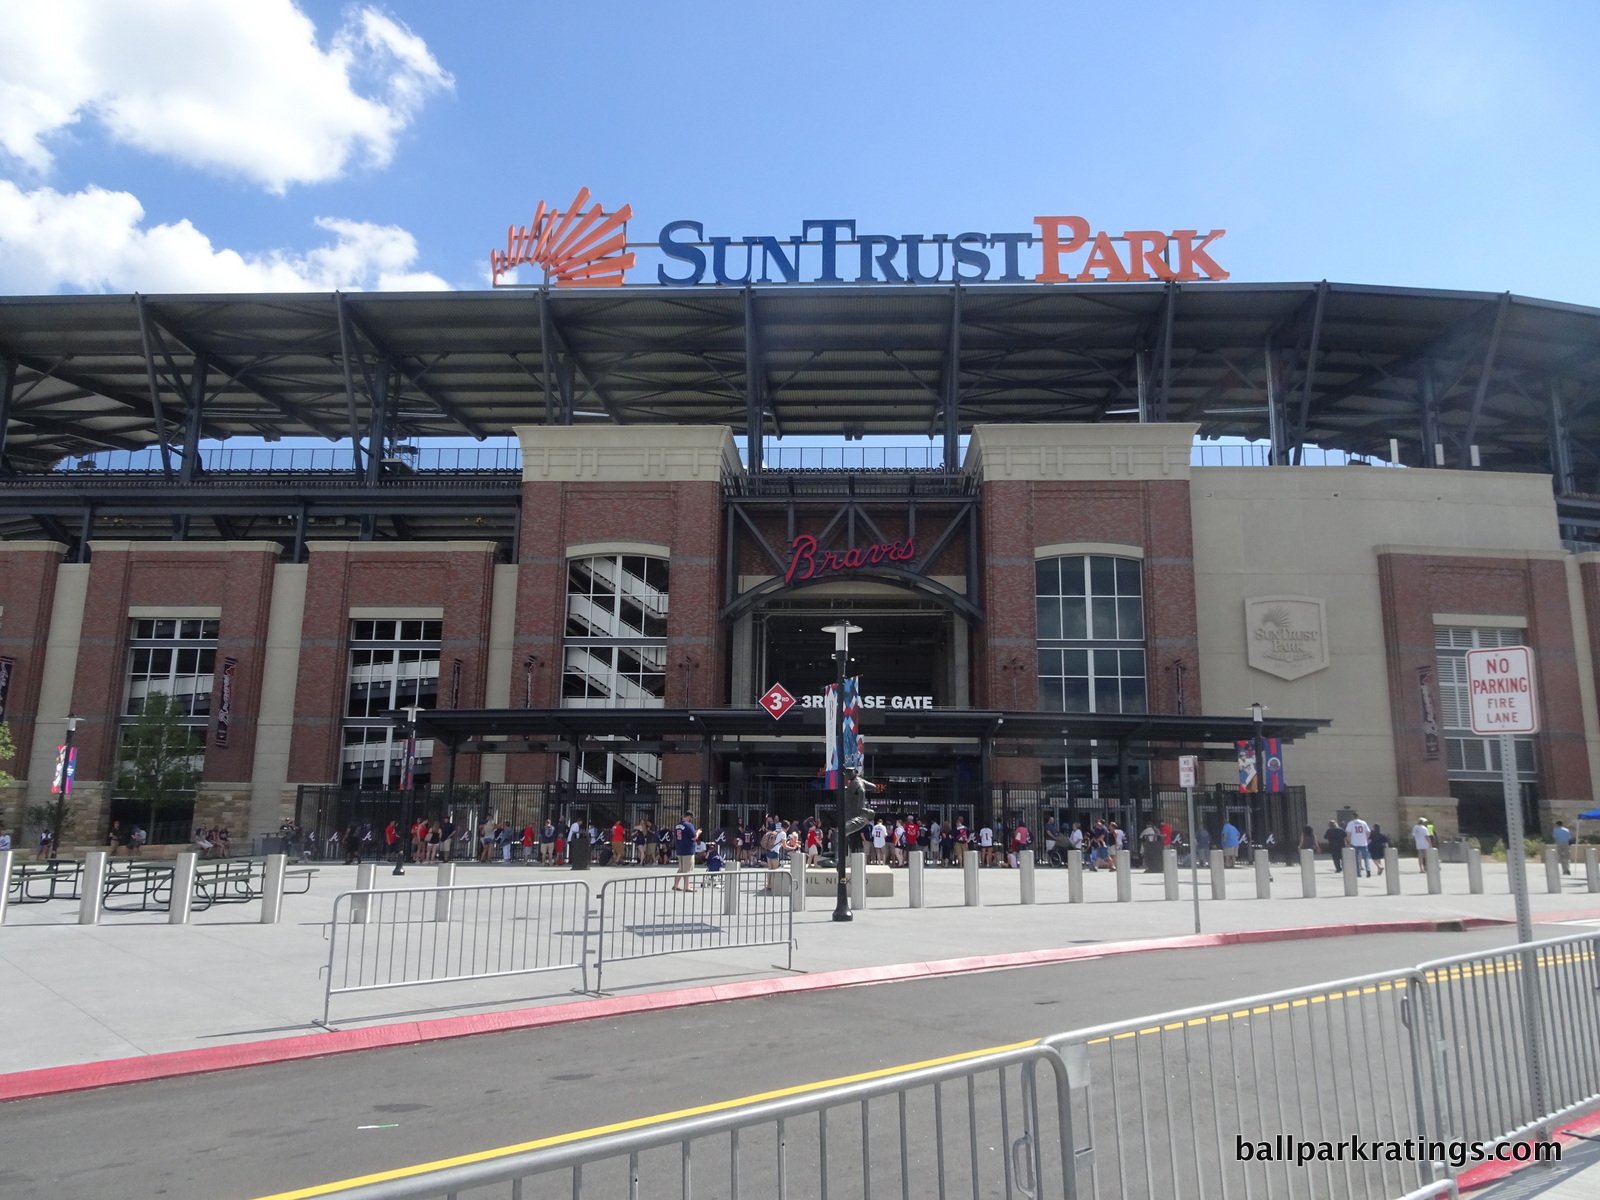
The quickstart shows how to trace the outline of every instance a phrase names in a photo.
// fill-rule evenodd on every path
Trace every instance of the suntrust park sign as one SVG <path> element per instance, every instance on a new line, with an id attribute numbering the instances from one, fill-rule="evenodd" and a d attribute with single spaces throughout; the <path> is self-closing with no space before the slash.
<path id="1" fill-rule="evenodd" d="M 1097 230 L 1080 216 L 1035 216 L 1029 231 L 891 234 L 864 231 L 853 219 L 805 219 L 796 235 L 709 236 L 702 222 L 678 219 L 662 226 L 655 242 L 629 242 L 627 234 L 631 205 L 607 213 L 584 189 L 563 212 L 540 203 L 531 225 L 509 227 L 505 249 L 490 252 L 494 286 L 618 287 L 630 283 L 680 287 L 761 284 L 891 284 L 1065 282 L 1145 282 L 1223 280 L 1229 277 L 1209 249 L 1226 231 Z M 522 265 L 540 269 L 540 280 L 506 279 Z M 638 251 L 654 251 L 653 262 L 640 267 Z M 629 271 L 645 275 L 630 280 Z"/>

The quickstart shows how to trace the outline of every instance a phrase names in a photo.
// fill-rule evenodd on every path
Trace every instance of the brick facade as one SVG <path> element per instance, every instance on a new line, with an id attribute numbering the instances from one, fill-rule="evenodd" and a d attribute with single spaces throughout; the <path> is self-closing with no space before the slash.
<path id="1" fill-rule="evenodd" d="M 0 763 L 0 768 L 20 779 L 25 777 L 39 704 L 46 644 L 49 636 L 57 570 L 66 548 L 56 543 L 36 542 L 0 543 L 0 656 L 12 659 L 10 682 L 6 703 L 6 717 L 16 754 L 12 761 Z"/>

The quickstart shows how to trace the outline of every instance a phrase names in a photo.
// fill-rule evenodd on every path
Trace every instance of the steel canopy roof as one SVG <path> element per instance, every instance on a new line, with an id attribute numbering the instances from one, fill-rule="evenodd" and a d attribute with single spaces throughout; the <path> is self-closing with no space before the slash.
<path id="1" fill-rule="evenodd" d="M 515 425 L 561 420 L 559 355 L 570 361 L 573 422 L 747 424 L 747 346 L 757 360 L 768 434 L 938 435 L 949 384 L 957 385 L 958 424 L 1136 420 L 1142 374 L 1149 418 L 1199 422 L 1202 436 L 1267 437 L 1268 345 L 1290 440 L 1387 457 L 1390 438 L 1400 439 L 1408 463 L 1422 456 L 1421 366 L 1430 363 L 1442 439 L 1479 444 L 1485 468 L 1551 471 L 1550 384 L 1558 383 L 1578 471 L 1600 465 L 1600 309 L 1507 295 L 1334 284 L 1225 284 L 1031 284 L 954 287 L 950 285 L 796 286 L 346 294 L 0 297 L 0 357 L 16 362 L 6 454 L 18 470 L 37 470 L 64 456 L 156 444 L 158 403 L 168 442 L 175 442 L 198 394 L 201 436 L 365 436 L 381 365 L 389 367 L 390 434 L 407 437 L 507 435 Z M 197 393 L 195 358 L 209 366 Z"/>

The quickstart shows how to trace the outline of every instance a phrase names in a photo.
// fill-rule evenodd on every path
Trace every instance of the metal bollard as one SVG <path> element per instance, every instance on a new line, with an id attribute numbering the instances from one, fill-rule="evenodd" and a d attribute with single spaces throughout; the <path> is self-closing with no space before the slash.
<path id="1" fill-rule="evenodd" d="M 1467 869 L 1470 894 L 1483 894 L 1484 888 L 1482 870 L 1482 857 L 1481 850 L 1474 846 L 1469 846 L 1467 850 Z M 1398 893 L 1398 885 L 1393 889 Z"/>
<path id="2" fill-rule="evenodd" d="M 81 879 L 80 904 L 78 923 L 82 925 L 98 924 L 107 868 L 107 853 L 101 849 L 87 853 Z"/>
<path id="3" fill-rule="evenodd" d="M 1552 894 L 1559 894 L 1562 889 L 1561 878 L 1557 853 L 1555 846 L 1546 846 L 1542 852 L 1542 856 L 1546 877 L 1547 891 Z"/>
<path id="4" fill-rule="evenodd" d="M 1587 889 L 1589 893 L 1600 893 L 1600 847 L 1590 846 L 1585 853 L 1585 862 L 1587 882 Z"/>
<path id="5" fill-rule="evenodd" d="M 266 856 L 263 871 L 262 904 L 260 922 L 265 924 L 278 923 L 281 919 L 286 863 L 286 855 L 280 853 Z"/>
<path id="6" fill-rule="evenodd" d="M 359 895 L 351 898 L 351 924 L 367 924 L 370 897 Z M 356 877 L 356 890 L 361 891 L 373 889 L 376 863 L 358 863 Z"/>
<path id="7" fill-rule="evenodd" d="M 738 874 L 740 867 L 736 857 L 730 856 L 726 861 L 721 873 L 723 877 L 720 881 L 724 889 L 722 909 L 722 914 L 730 916 L 737 915 L 739 910 L 739 898 L 740 892 Z"/>
<path id="8" fill-rule="evenodd" d="M 1116 878 L 1117 902 L 1132 902 L 1131 866 L 1131 854 L 1125 850 L 1117 855 Z"/>
<path id="9" fill-rule="evenodd" d="M 1018 851 L 1020 902 L 1025 905 L 1033 905 L 1036 901 L 1035 878 L 1035 863 L 1034 852 L 1030 849 Z"/>
<path id="10" fill-rule="evenodd" d="M 178 853 L 174 866 L 169 903 L 168 923 L 176 925 L 189 923 L 192 911 L 194 881 L 196 874 L 197 854 L 191 850 Z"/>
<path id="11" fill-rule="evenodd" d="M 1073 849 L 1068 852 L 1069 903 L 1083 903 L 1083 860 L 1081 850 Z"/>
<path id="12" fill-rule="evenodd" d="M 806 860 L 804 852 L 791 853 L 790 864 L 791 879 L 790 884 L 790 908 L 792 912 L 800 912 L 805 910 L 806 896 Z"/>
<path id="13" fill-rule="evenodd" d="M 867 908 L 866 881 L 866 857 L 864 853 L 854 853 L 849 856 L 849 902 L 852 910 L 860 910 Z"/>
<path id="14" fill-rule="evenodd" d="M 1178 870 L 1178 855 L 1175 848 L 1168 846 L 1163 850 L 1164 900 L 1175 901 L 1180 898 Z"/>
<path id="15" fill-rule="evenodd" d="M 920 850 L 912 850 L 909 855 L 908 876 L 909 908 L 921 908 L 925 906 L 924 889 L 924 874 L 925 854 Z"/>
<path id="16" fill-rule="evenodd" d="M 1402 890 L 1400 877 L 1398 852 L 1395 847 L 1391 846 L 1385 849 L 1384 867 L 1386 882 L 1386 895 L 1400 895 Z"/>
<path id="17" fill-rule="evenodd" d="M 1357 874 L 1357 864 L 1355 851 L 1353 847 L 1347 846 L 1343 848 L 1341 859 L 1344 894 L 1348 897 L 1357 896 L 1359 878 Z"/>
<path id="18" fill-rule="evenodd" d="M 976 906 L 980 905 L 979 880 L 979 864 L 978 857 L 969 850 L 963 861 L 964 881 L 964 901 L 966 906 Z"/>
<path id="19" fill-rule="evenodd" d="M 1439 853 L 1437 847 L 1429 847 L 1426 853 L 1425 866 L 1427 878 L 1428 894 L 1433 895 L 1441 894 L 1442 890 L 1440 871 Z"/>
<path id="20" fill-rule="evenodd" d="M 1256 895 L 1258 899 L 1271 899 L 1271 874 L 1269 857 L 1263 849 L 1256 849 L 1254 856 L 1254 862 L 1256 881 Z"/>
<path id="21" fill-rule="evenodd" d="M 434 916 L 433 920 L 437 923 L 448 922 L 451 917 L 453 894 L 447 891 L 435 892 Z M 456 864 L 452 862 L 438 863 L 437 876 L 437 886 L 442 889 L 454 886 Z"/>
<path id="22" fill-rule="evenodd" d="M 1303 898 L 1315 898 L 1317 894 L 1317 886 L 1315 870 L 1315 851 L 1308 849 L 1301 849 L 1300 856 L 1302 891 Z"/>
<path id="23" fill-rule="evenodd" d="M 10 877 L 14 852 L 10 850 L 0 851 L 0 925 L 4 924 L 10 884 Z"/>
<path id="24" fill-rule="evenodd" d="M 1226 900 L 1226 870 L 1222 854 L 1219 849 L 1210 855 L 1211 896 L 1212 900 Z"/>

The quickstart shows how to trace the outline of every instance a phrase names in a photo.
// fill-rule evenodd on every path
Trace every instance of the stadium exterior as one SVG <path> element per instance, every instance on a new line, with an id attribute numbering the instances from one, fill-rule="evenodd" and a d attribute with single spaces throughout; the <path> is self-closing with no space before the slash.
<path id="1" fill-rule="evenodd" d="M 179 695 L 206 750 L 192 820 L 262 835 L 330 798 L 400 788 L 406 743 L 391 713 L 416 702 L 422 739 L 412 784 L 643 812 L 656 796 L 691 796 L 711 821 L 770 806 L 809 812 L 821 749 L 816 697 L 833 672 L 825 623 L 844 613 L 863 628 L 851 645 L 867 702 L 868 772 L 906 805 L 1122 811 L 1173 785 L 1178 752 L 1204 754 L 1209 784 L 1237 788 L 1234 741 L 1251 737 L 1255 701 L 1316 826 L 1347 807 L 1396 830 L 1427 814 L 1442 830 L 1501 831 L 1495 747 L 1464 729 L 1462 656 L 1468 648 L 1525 642 L 1537 651 L 1542 731 L 1519 744 L 1518 772 L 1541 825 L 1593 806 L 1599 761 L 1600 559 L 1583 539 L 1600 523 L 1600 311 L 1518 297 L 1354 286 L 1208 283 L 645 288 L 410 295 L 0 298 L 0 700 L 19 749 L 1 821 L 47 799 L 68 713 L 76 717 L 78 837 L 102 831 L 113 815 L 118 733 L 152 689 Z M 797 467 L 776 438 L 796 434 L 934 438 L 925 457 L 851 455 Z M 1267 441 L 1263 461 L 1197 466 L 1196 435 Z M 217 438 L 334 438 L 339 454 L 230 453 Z M 421 451 L 418 439 L 516 435 L 521 453 Z M 780 721 L 756 705 L 775 681 L 801 699 Z"/>

